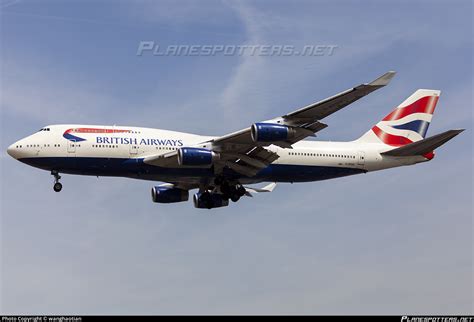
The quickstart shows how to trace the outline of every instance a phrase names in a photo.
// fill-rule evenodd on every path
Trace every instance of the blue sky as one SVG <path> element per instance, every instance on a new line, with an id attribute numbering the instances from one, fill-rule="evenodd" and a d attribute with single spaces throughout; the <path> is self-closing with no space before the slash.
<path id="1" fill-rule="evenodd" d="M 419 87 L 443 90 L 429 135 L 453 128 L 468 129 L 439 150 L 432 163 L 316 183 L 278 185 L 274 192 L 209 212 L 194 209 L 192 204 L 160 205 L 151 203 L 149 191 L 153 183 L 127 179 L 63 176 L 64 191 L 54 194 L 50 174 L 14 161 L 4 151 L 1 155 L 1 313 L 126 314 L 248 314 L 332 314 L 473 313 L 472 131 L 473 9 L 471 1 L 365 1 L 361 4 L 347 1 L 2 1 L 0 6 L 1 30 L 1 149 L 49 123 L 117 124 L 143 126 L 214 135 L 221 135 L 282 114 L 374 78 L 390 69 L 399 72 L 391 84 L 324 120 L 330 126 L 319 134 L 320 140 L 351 140 L 357 138 Z M 139 42 L 148 40 L 164 45 L 246 44 L 303 46 L 325 44 L 338 46 L 333 56 L 264 56 L 160 57 L 149 55 L 135 56 Z"/>

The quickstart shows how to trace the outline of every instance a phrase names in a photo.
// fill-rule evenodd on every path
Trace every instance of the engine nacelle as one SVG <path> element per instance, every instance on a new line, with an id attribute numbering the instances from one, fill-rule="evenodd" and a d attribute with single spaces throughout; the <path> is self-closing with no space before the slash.
<path id="1" fill-rule="evenodd" d="M 160 203 L 173 203 L 185 201 L 189 200 L 189 191 L 187 190 L 177 188 L 162 186 L 156 186 L 152 188 L 151 193 L 153 202 Z"/>
<path id="2" fill-rule="evenodd" d="M 227 199 L 223 199 L 221 194 L 211 193 L 205 192 L 207 193 L 198 193 L 194 194 L 193 199 L 194 204 L 195 208 L 208 209 L 228 206 L 229 204 L 229 200 Z"/>
<path id="3" fill-rule="evenodd" d="M 214 152 L 207 149 L 199 148 L 191 148 L 185 147 L 178 150 L 178 162 L 180 166 L 210 166 L 215 161 L 219 159 L 219 154 Z"/>
<path id="4" fill-rule="evenodd" d="M 294 129 L 285 125 L 268 123 L 256 123 L 251 126 L 251 137 L 254 142 L 273 142 L 284 141 L 290 139 L 294 137 L 295 131 Z"/>

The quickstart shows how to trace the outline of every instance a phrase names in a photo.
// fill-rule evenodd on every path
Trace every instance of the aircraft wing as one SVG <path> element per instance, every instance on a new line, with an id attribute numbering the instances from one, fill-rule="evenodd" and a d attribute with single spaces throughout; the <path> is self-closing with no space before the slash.
<path id="1" fill-rule="evenodd" d="M 219 173 L 226 167 L 249 177 L 256 175 L 260 170 L 266 167 L 278 158 L 278 155 L 274 152 L 267 150 L 262 147 L 247 147 L 245 149 L 239 150 L 238 149 L 220 152 L 220 158 L 213 164 L 215 167 L 215 171 Z M 193 166 L 183 166 L 178 163 L 178 151 L 173 151 L 168 153 L 159 155 L 151 155 L 144 158 L 144 163 L 156 166 L 168 168 L 193 168 Z M 212 146 L 210 143 L 197 145 L 196 147 L 212 150 Z"/>
<path id="2" fill-rule="evenodd" d="M 319 121 L 376 90 L 388 84 L 395 75 L 395 71 L 389 71 L 375 80 L 369 83 L 356 86 L 326 99 L 309 105 L 275 119 L 262 122 L 263 123 L 281 124 L 293 127 L 296 132 L 292 139 L 281 142 L 271 142 L 274 144 L 286 147 L 307 137 L 327 127 L 327 125 Z M 214 140 L 215 145 L 230 144 L 252 144 L 253 142 L 251 135 L 251 127 L 229 134 Z"/>
<path id="3" fill-rule="evenodd" d="M 156 154 L 148 156 L 144 158 L 144 163 L 152 165 L 157 166 L 168 168 L 178 168 L 179 166 L 177 157 L 179 152 L 175 151 L 174 151 L 166 153 L 162 154 Z"/>
<path id="4" fill-rule="evenodd" d="M 373 81 L 359 85 L 328 98 L 301 108 L 277 118 L 257 123 L 249 127 L 197 145 L 195 147 L 210 150 L 219 154 L 219 160 L 213 163 L 216 172 L 220 172 L 223 168 L 228 167 L 239 173 L 249 177 L 256 175 L 260 170 L 266 167 L 278 158 L 277 153 L 265 148 L 273 144 L 285 148 L 290 148 L 295 143 L 309 136 L 313 136 L 319 131 L 327 127 L 321 120 L 376 90 L 388 84 L 394 76 L 395 72 L 389 71 Z M 256 140 L 252 132 L 258 125 L 269 126 L 280 126 L 291 130 L 291 135 L 283 140 L 267 140 L 263 142 Z M 167 154 L 147 157 L 143 162 L 154 165 L 168 167 L 179 167 L 177 153 L 174 151 Z"/>

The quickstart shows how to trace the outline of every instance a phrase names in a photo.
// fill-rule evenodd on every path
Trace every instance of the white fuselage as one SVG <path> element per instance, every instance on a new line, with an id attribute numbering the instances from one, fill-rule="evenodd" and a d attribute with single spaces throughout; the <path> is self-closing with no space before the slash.
<path id="1" fill-rule="evenodd" d="M 143 159 L 149 156 L 168 153 L 183 147 L 194 146 L 215 138 L 210 136 L 203 136 L 179 132 L 156 129 L 122 126 L 70 125 L 50 125 L 37 132 L 12 144 L 8 149 L 8 153 L 16 159 L 33 166 L 50 171 L 55 170 L 65 173 L 101 176 L 119 176 L 160 181 L 173 181 L 182 177 L 192 181 L 199 181 L 201 176 L 212 177 L 212 171 L 208 169 L 167 169 L 143 164 Z M 388 145 L 373 143 L 365 143 L 357 141 L 347 142 L 302 141 L 295 143 L 291 149 L 270 145 L 268 149 L 278 154 L 279 158 L 252 179 L 242 176 L 239 180 L 245 183 L 267 181 L 300 182 L 321 180 L 412 164 L 429 160 L 421 156 L 405 157 L 384 157 L 380 153 L 391 149 Z M 80 133 L 71 132 L 71 129 L 82 129 Z"/>

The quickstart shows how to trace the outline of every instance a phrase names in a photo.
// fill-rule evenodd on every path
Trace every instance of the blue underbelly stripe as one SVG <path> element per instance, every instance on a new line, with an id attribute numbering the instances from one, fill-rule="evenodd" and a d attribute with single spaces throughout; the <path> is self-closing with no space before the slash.
<path id="1" fill-rule="evenodd" d="M 213 177 L 214 174 L 211 168 L 166 168 L 154 166 L 143 163 L 143 159 L 113 158 L 69 157 L 42 157 L 38 158 L 28 158 L 18 159 L 22 162 L 32 166 L 46 170 L 57 170 L 62 173 L 101 176 L 138 177 L 145 175 L 148 176 L 156 176 L 157 180 L 161 177 Z M 266 168 L 261 170 L 255 177 L 264 181 L 295 182 L 317 181 L 357 174 L 367 172 L 361 169 L 338 167 L 274 164 L 271 164 Z M 245 177 L 229 169 L 225 169 L 224 174 L 235 179 L 243 178 Z"/>

